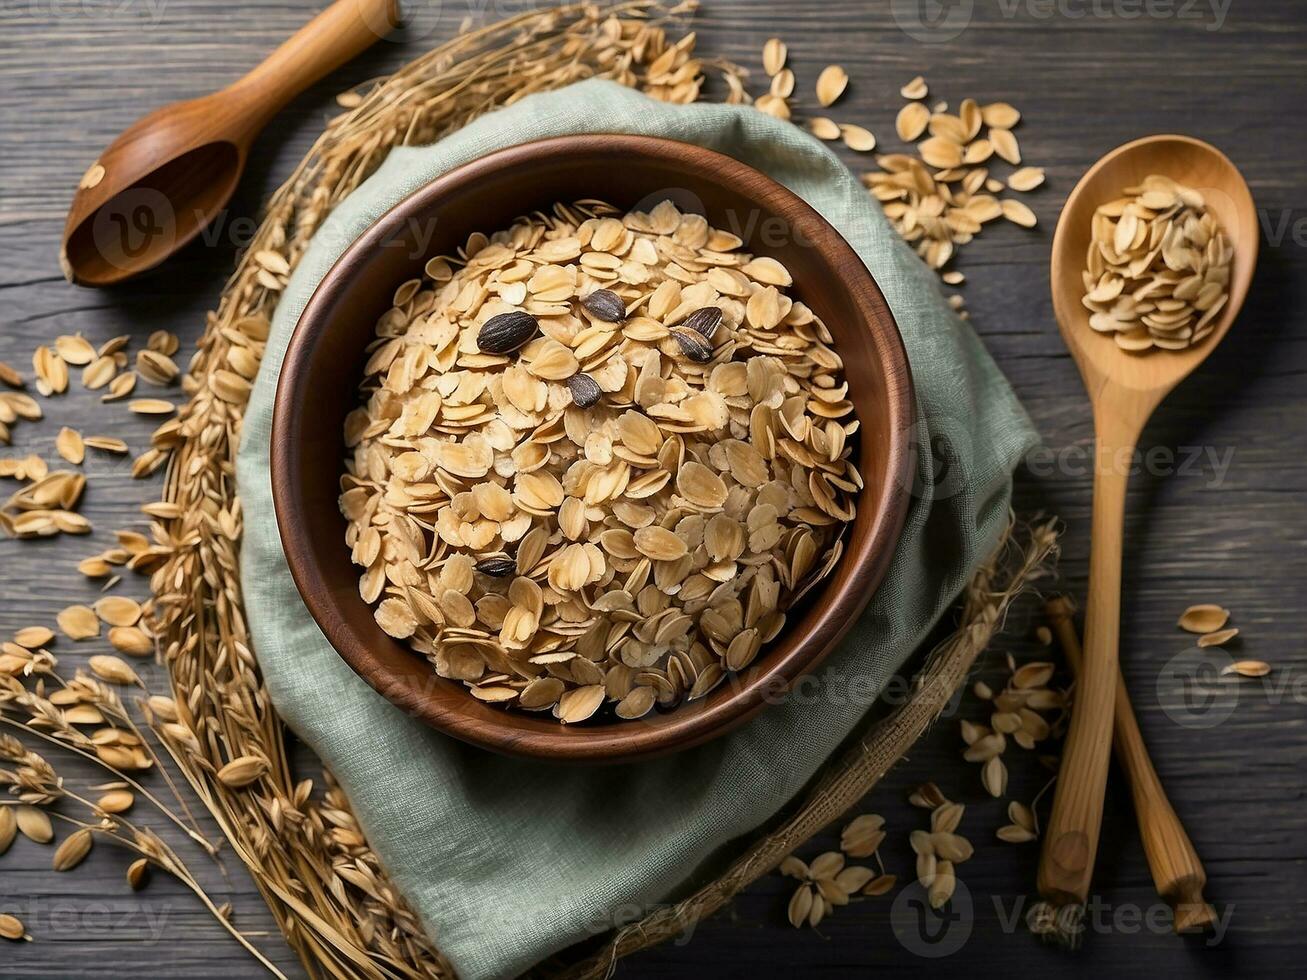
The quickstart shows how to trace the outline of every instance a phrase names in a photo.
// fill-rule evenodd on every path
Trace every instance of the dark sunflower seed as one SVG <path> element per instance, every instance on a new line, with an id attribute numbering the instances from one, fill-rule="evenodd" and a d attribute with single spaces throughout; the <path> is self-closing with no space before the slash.
<path id="1" fill-rule="evenodd" d="M 508 354 L 522 347 L 535 336 L 538 330 L 538 323 L 535 317 L 524 311 L 511 311 L 496 315 L 487 320 L 478 334 L 477 345 L 480 352 L 494 354 Z"/>
<path id="2" fill-rule="evenodd" d="M 613 291 L 601 288 L 594 291 L 581 299 L 582 305 L 599 320 L 614 323 L 618 323 L 624 320 L 626 316 L 625 305 L 619 296 Z"/>
<path id="3" fill-rule="evenodd" d="M 475 564 L 475 570 L 489 576 L 498 578 L 508 576 L 516 571 L 516 560 L 505 557 L 493 557 L 485 559 Z"/>
<path id="4" fill-rule="evenodd" d="M 699 363 L 705 363 L 711 360 L 713 353 L 713 348 L 699 332 L 678 327 L 670 332 L 676 340 L 682 351 L 689 359 Z"/>
<path id="5" fill-rule="evenodd" d="M 711 340 L 722 320 L 722 312 L 719 307 L 711 306 L 692 311 L 682 322 L 680 326 L 697 331 L 704 337 Z"/>
<path id="6" fill-rule="evenodd" d="M 574 402 L 578 407 L 587 408 L 597 403 L 602 394 L 600 387 L 590 376 L 583 373 L 579 373 L 570 377 L 567 382 Z"/>

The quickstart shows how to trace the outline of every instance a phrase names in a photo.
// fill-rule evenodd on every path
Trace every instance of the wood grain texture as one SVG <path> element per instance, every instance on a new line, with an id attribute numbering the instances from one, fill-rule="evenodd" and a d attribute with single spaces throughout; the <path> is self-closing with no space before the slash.
<path id="1" fill-rule="evenodd" d="M 852 77 L 848 93 L 827 115 L 868 125 L 891 150 L 899 86 L 920 72 L 940 99 L 1011 100 L 1026 117 L 1017 131 L 1027 161 L 1048 168 L 1048 184 L 1026 198 L 1041 219 L 1037 230 L 992 226 L 959 261 L 973 323 L 1017 390 L 1047 442 L 1017 483 L 1018 508 L 1056 512 L 1067 524 L 1062 570 L 1068 589 L 1083 596 L 1087 569 L 1091 422 L 1075 368 L 1054 328 L 1046 273 L 1052 229 L 1063 200 L 1084 169 L 1106 150 L 1145 133 L 1179 131 L 1207 139 L 1229 154 L 1249 180 L 1262 219 L 1264 246 L 1248 305 L 1219 353 L 1177 389 L 1146 427 L 1144 445 L 1170 451 L 1132 479 L 1127 505 L 1120 664 L 1158 773 L 1208 870 L 1207 897 L 1230 922 L 1221 945 L 1209 948 L 1142 925 L 1138 913 L 1159 907 L 1122 781 L 1112 776 L 1093 891 L 1109 907 L 1075 959 L 1036 943 L 1011 918 L 1033 899 L 1037 849 L 991 840 L 1006 816 L 982 794 L 977 768 L 961 763 L 955 717 L 943 720 L 863 806 L 885 814 L 893 833 L 883 855 L 889 870 L 905 876 L 912 866 L 905 833 L 926 821 L 903 801 L 912 785 L 929 778 L 969 807 L 962 828 L 980 846 L 962 872 L 975 914 L 961 952 L 925 961 L 896 938 L 890 901 L 868 901 L 839 911 L 816 932 L 794 933 L 783 921 L 791 881 L 770 875 L 690 937 L 623 961 L 619 977 L 720 976 L 972 974 L 995 962 L 1017 975 L 1216 976 L 1234 971 L 1281 975 L 1302 962 L 1307 914 L 1301 806 L 1305 778 L 1302 595 L 1307 579 L 1307 438 L 1302 421 L 1307 410 L 1307 198 L 1301 174 L 1307 131 L 1299 93 L 1307 70 L 1307 26 L 1299 0 L 1235 0 L 1216 31 L 1211 18 L 1094 16 L 1065 16 L 1037 4 L 976 0 L 971 26 L 947 43 L 923 43 L 898 29 L 889 4 L 842 0 L 804 6 L 775 0 L 709 0 L 696 25 L 703 48 L 759 67 L 761 44 L 772 33 L 786 37 L 805 100 L 822 66 L 838 60 Z M 10 3 L 0 10 L 0 356 L 29 374 L 33 347 L 56 332 L 81 331 L 94 340 L 166 327 L 182 334 L 188 352 L 251 224 L 241 224 L 301 157 L 331 113 L 334 91 L 394 68 L 455 30 L 465 13 L 508 13 L 514 2 L 416 3 L 418 24 L 300 96 L 257 144 L 228 220 L 212 244 L 192 246 L 159 274 L 104 294 L 68 288 L 57 271 L 58 240 L 71 189 L 102 147 L 146 109 L 228 85 L 321 6 L 305 0 L 90 0 L 81 5 Z M 0 861 L 0 908 L 24 917 L 37 942 L 4 948 L 4 974 L 16 978 L 79 977 L 107 969 L 121 976 L 256 977 L 259 972 L 181 889 L 160 878 L 141 894 L 126 890 L 123 856 L 100 847 L 71 875 L 49 871 L 50 850 L 20 840 Z M 90 541 L 0 542 L 5 574 L 0 629 L 51 621 L 62 605 L 97 595 L 73 570 L 77 559 L 108 544 L 112 528 L 142 524 L 136 506 L 148 496 L 123 466 L 96 460 L 84 508 L 97 527 Z M 1277 665 L 1267 682 L 1243 682 L 1230 717 L 1210 728 L 1182 728 L 1158 688 L 1164 665 L 1188 646 L 1173 624 L 1184 606 L 1204 599 L 1229 605 L 1242 632 L 1237 652 Z M 124 437 L 139 452 L 152 426 L 79 391 L 46 402 L 47 421 L 15 429 L 16 443 L 54 460 L 53 437 L 62 423 Z M 226 874 L 193 860 L 215 898 L 232 900 L 239 921 L 292 976 L 298 972 L 238 862 L 227 854 Z M 1045 781 L 1033 758 L 1011 760 L 1011 796 L 1029 801 Z M 1038 656 L 1018 615 L 1008 622 L 1018 657 Z M 63 643 L 57 651 L 68 665 L 102 648 Z M 808 857 L 835 844 L 836 830 L 802 851 Z M 1002 681 L 996 658 L 978 676 Z M 959 714 L 982 721 L 975 703 L 963 702 Z M 121 590 L 143 596 L 143 583 L 126 582 Z"/>

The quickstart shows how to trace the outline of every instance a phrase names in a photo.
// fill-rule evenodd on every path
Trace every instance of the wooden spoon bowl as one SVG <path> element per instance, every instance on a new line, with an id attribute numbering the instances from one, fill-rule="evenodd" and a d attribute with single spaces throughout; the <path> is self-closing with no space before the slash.
<path id="1" fill-rule="evenodd" d="M 779 700 L 799 677 L 813 670 L 854 623 L 889 567 L 910 499 L 914 404 L 906 355 L 896 325 L 877 285 L 853 249 L 816 211 L 782 185 L 736 160 L 699 147 L 660 138 L 600 134 L 554 138 L 500 150 L 437 178 L 391 209 L 341 255 L 307 303 L 287 348 L 276 396 L 270 462 L 273 497 L 284 551 L 299 592 L 326 639 L 360 676 L 404 711 L 457 738 L 503 753 L 561 761 L 618 762 L 681 750 L 722 734 Z M 856 460 L 866 484 L 856 499 L 857 515 L 845 532 L 845 552 L 830 574 L 789 614 L 787 625 L 746 670 L 729 678 L 701 699 L 628 722 L 600 716 L 579 725 L 562 725 L 546 714 L 510 710 L 476 701 L 462 684 L 439 677 L 425 659 L 383 632 L 359 594 L 359 569 L 353 565 L 337 500 L 345 456 L 344 418 L 352 407 L 378 319 L 390 308 L 395 287 L 421 273 L 430 256 L 454 253 L 473 232 L 495 233 L 526 213 L 590 197 L 621 207 L 648 209 L 667 198 L 744 238 L 746 250 L 776 258 L 794 275 L 793 297 L 807 303 L 828 325 L 840 353 L 859 425 Z"/>
<path id="2" fill-rule="evenodd" d="M 372 45 L 399 23 L 398 0 L 337 0 L 245 76 L 218 92 L 154 110 L 125 130 L 86 171 L 70 205 L 60 255 L 62 270 L 70 282 L 91 286 L 111 286 L 150 269 L 197 237 L 230 200 L 243 172 L 251 146 L 261 130 L 288 101 L 318 79 Z"/>
<path id="3" fill-rule="evenodd" d="M 1083 667 L 1077 679 L 1074 710 L 1063 755 L 1053 811 L 1046 831 L 1039 876 L 1039 892 L 1055 904 L 1083 904 L 1087 899 L 1101 824 L 1117 679 L 1124 513 L 1130 463 L 1145 424 L 1160 401 L 1214 351 L 1238 314 L 1247 295 L 1258 253 L 1258 222 L 1252 197 L 1239 171 L 1219 150 L 1199 140 L 1179 135 L 1159 135 L 1131 142 L 1107 154 L 1086 173 L 1069 196 L 1055 232 L 1051 263 L 1051 288 L 1059 329 L 1083 377 L 1093 409 L 1096 441 L 1089 592 L 1086 610 Z M 1154 349 L 1140 354 L 1121 349 L 1112 337 L 1089 327 L 1082 280 L 1095 210 L 1152 174 L 1160 174 L 1200 191 L 1234 248 L 1228 299 L 1210 334 L 1202 341 L 1180 351 Z M 1177 884 L 1194 882 L 1192 850 L 1176 837 L 1168 851 L 1175 859 L 1161 877 Z"/>
<path id="4" fill-rule="evenodd" d="M 1259 239 L 1257 216 L 1251 195 L 1241 173 L 1223 153 L 1203 141 L 1180 135 L 1155 135 L 1130 142 L 1105 155 L 1078 181 L 1063 210 L 1053 239 L 1051 283 L 1054 307 L 1059 327 L 1093 397 L 1098 387 L 1105 384 L 1155 396 L 1154 404 L 1207 357 L 1228 331 L 1245 299 L 1257 260 Z M 1098 207 L 1120 197 L 1123 188 L 1136 185 L 1151 174 L 1161 174 L 1200 191 L 1234 247 L 1228 300 L 1209 337 L 1182 351 L 1153 350 L 1141 355 L 1122 350 L 1109 335 L 1093 331 L 1088 324 L 1089 312 L 1081 302 L 1084 292 L 1082 281 L 1094 212 Z"/>

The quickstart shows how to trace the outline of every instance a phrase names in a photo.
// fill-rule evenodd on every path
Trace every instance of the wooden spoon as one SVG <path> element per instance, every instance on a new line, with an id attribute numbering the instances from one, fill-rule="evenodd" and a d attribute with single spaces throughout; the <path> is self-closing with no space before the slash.
<path id="1" fill-rule="evenodd" d="M 1157 892 L 1172 906 L 1174 930 L 1179 934 L 1207 930 L 1218 920 L 1215 911 L 1202 894 L 1208 878 L 1193 845 L 1167 796 L 1152 762 L 1141 732 L 1123 679 L 1118 670 L 1114 709 L 1114 745 L 1118 761 L 1129 782 L 1141 838 Z M 1057 596 L 1045 602 L 1045 614 L 1074 674 L 1082 670 L 1082 648 L 1073 620 L 1073 604 L 1065 596 Z"/>
<path id="2" fill-rule="evenodd" d="M 1144 425 L 1160 401 L 1216 348 L 1239 312 L 1248 291 L 1258 253 L 1258 224 L 1252 197 L 1239 171 L 1222 153 L 1202 141 L 1178 135 L 1160 135 L 1133 141 L 1107 154 L 1085 174 L 1070 195 L 1059 219 L 1052 247 L 1051 289 L 1058 326 L 1081 372 L 1093 409 L 1096 443 L 1089 592 L 1086 611 L 1083 666 L 1076 683 L 1074 711 L 1063 754 L 1054 806 L 1045 836 L 1038 881 L 1040 893 L 1056 905 L 1086 903 L 1098 841 L 1111 743 L 1117 676 L 1124 510 L 1130 463 Z M 1119 348 L 1112 337 L 1089 328 L 1082 279 L 1094 211 L 1151 174 L 1161 174 L 1199 191 L 1234 247 L 1228 300 L 1208 338 L 1182 351 L 1155 350 L 1138 355 Z"/>
<path id="3" fill-rule="evenodd" d="M 71 282 L 98 287 L 117 283 L 152 268 L 192 240 L 218 215 L 236 188 L 253 141 L 272 117 L 305 88 L 369 47 L 399 24 L 398 0 L 338 0 L 281 45 L 264 62 L 227 88 L 200 98 L 163 107 L 143 117 L 118 137 L 84 175 L 69 210 L 60 256 L 65 275 Z"/>

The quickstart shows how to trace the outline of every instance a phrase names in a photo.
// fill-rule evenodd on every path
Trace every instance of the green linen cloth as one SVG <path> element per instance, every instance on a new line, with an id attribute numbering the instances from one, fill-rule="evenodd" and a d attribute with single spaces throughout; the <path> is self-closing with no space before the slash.
<path id="1" fill-rule="evenodd" d="M 618 915 L 668 899 L 720 846 L 755 829 L 791 800 L 864 715 L 869 700 L 912 653 L 1000 538 L 1008 516 L 1012 469 L 1035 441 L 1029 420 L 973 331 L 948 308 L 935 279 L 889 227 L 875 201 L 830 151 L 804 132 L 748 107 L 711 104 L 668 106 L 611 82 L 593 80 L 532 97 L 481 119 L 432 146 L 395 149 L 381 168 L 337 208 L 304 255 L 280 302 L 245 420 L 236 473 L 246 519 L 241 571 L 255 650 L 275 705 L 292 729 L 313 748 L 342 784 L 373 847 L 435 941 L 464 978 L 513 976 L 558 950 L 607 929 Z M 437 733 L 395 708 L 355 675 L 326 642 L 300 600 L 282 553 L 270 491 L 268 453 L 274 392 L 286 345 L 308 298 L 339 254 L 383 212 L 434 177 L 496 149 L 539 138 L 596 130 L 666 136 L 723 152 L 766 172 L 804 198 L 842 233 L 870 268 L 894 312 L 910 356 L 920 419 L 919 481 L 891 569 L 864 617 L 822 667 L 820 685 L 768 709 L 736 733 L 669 758 L 618 767 L 576 768 L 499 757 Z"/>

